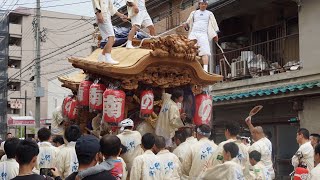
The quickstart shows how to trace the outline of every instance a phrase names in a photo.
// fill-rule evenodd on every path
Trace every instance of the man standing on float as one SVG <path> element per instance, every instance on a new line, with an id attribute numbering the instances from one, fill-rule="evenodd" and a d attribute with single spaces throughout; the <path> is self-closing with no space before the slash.
<path id="1" fill-rule="evenodd" d="M 149 14 L 148 14 L 145 3 L 146 0 L 127 0 L 127 4 L 128 16 L 131 20 L 132 27 L 129 33 L 126 48 L 134 48 L 132 44 L 132 41 L 139 27 L 140 28 L 145 27 L 149 29 L 150 33 L 151 36 L 155 36 L 156 34 L 155 28 Z"/>
<path id="2" fill-rule="evenodd" d="M 212 39 L 216 42 L 218 42 L 218 37 L 217 33 L 219 30 L 215 17 L 212 12 L 206 10 L 208 6 L 208 0 L 199 0 L 199 10 L 193 11 L 190 15 L 186 22 L 182 25 L 187 29 L 191 29 L 188 39 L 192 40 L 196 39 L 197 41 L 197 45 L 200 46 L 199 50 L 200 50 L 199 54 L 202 58 L 203 63 L 203 67 L 206 72 L 208 72 L 208 65 L 209 57 L 211 54 L 209 40 Z"/>
<path id="3" fill-rule="evenodd" d="M 119 62 L 112 59 L 111 54 L 111 50 L 113 45 L 115 41 L 115 36 L 113 27 L 111 19 L 111 16 L 116 15 L 118 16 L 125 21 L 127 18 L 126 16 L 118 12 L 116 8 L 115 8 L 113 4 L 113 0 L 92 0 L 94 11 L 95 12 L 98 25 L 100 32 L 101 35 L 103 40 L 107 40 L 107 44 L 105 45 L 103 50 L 101 54 L 99 54 L 98 61 L 113 64 L 119 64 Z"/>

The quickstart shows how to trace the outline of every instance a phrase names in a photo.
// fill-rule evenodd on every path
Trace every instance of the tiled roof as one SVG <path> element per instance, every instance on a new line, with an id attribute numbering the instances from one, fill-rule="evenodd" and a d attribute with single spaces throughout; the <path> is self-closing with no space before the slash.
<path id="1" fill-rule="evenodd" d="M 214 103 L 215 102 L 232 100 L 239 99 L 254 97 L 259 96 L 265 96 L 274 95 L 296 91 L 301 91 L 305 89 L 319 88 L 320 86 L 320 81 L 316 81 L 314 82 L 310 82 L 299 84 L 295 84 L 284 86 L 277 87 L 268 89 L 261 89 L 253 90 L 245 92 L 235 93 L 221 95 L 215 96 L 213 98 Z"/>

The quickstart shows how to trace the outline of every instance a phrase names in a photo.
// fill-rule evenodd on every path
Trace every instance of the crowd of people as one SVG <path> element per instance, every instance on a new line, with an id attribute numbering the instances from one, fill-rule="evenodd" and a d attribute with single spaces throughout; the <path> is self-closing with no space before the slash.
<path id="1" fill-rule="evenodd" d="M 119 123 L 121 133 L 114 135 L 107 134 L 100 138 L 92 135 L 81 135 L 80 128 L 75 125 L 65 128 L 64 137 L 58 136 L 52 137 L 51 130 L 42 127 L 37 133 L 37 141 L 30 139 L 20 140 L 9 133 L 3 147 L 5 154 L 1 159 L 0 166 L 0 175 L 2 179 L 28 179 L 36 180 L 40 179 L 71 180 L 85 179 L 123 180 L 129 179 L 134 180 L 147 180 L 188 179 L 219 180 L 223 179 L 230 180 L 268 180 L 275 179 L 275 173 L 272 160 L 272 144 L 265 134 L 261 126 L 254 127 L 251 122 L 251 118 L 246 120 L 254 142 L 248 145 L 239 138 L 240 126 L 237 122 L 230 121 L 225 123 L 224 130 L 226 140 L 217 145 L 210 137 L 212 132 L 210 126 L 203 124 L 194 129 L 190 127 L 182 127 L 174 133 L 173 146 L 169 146 L 165 137 L 149 133 L 141 135 L 140 132 L 134 130 L 134 122 L 130 119 L 126 119 Z M 302 167 L 307 173 L 306 178 L 312 180 L 320 179 L 320 137 L 317 133 L 309 135 L 309 131 L 304 128 L 299 128 L 296 137 L 299 148 L 292 158 L 292 164 L 295 170 Z M 294 176 L 304 176 L 296 172 Z"/>

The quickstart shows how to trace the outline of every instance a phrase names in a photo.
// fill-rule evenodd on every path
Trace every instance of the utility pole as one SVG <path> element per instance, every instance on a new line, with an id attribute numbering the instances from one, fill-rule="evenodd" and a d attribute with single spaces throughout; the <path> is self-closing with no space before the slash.
<path id="1" fill-rule="evenodd" d="M 31 98 L 27 97 L 27 90 L 25 90 L 25 94 L 24 98 L 9 98 L 12 99 L 17 99 L 24 100 L 24 115 L 27 116 L 27 100 L 31 100 Z M 26 135 L 27 137 L 27 133 L 26 130 L 27 132 L 27 128 L 25 125 L 24 129 L 25 139 L 27 138 Z"/>
<path id="2" fill-rule="evenodd" d="M 44 96 L 44 91 L 42 87 L 41 86 L 41 81 L 40 72 L 41 68 L 40 63 L 40 55 L 41 57 L 40 50 L 41 35 L 40 28 L 40 0 L 35 0 L 37 1 L 36 16 L 35 30 L 36 46 L 36 50 L 35 69 L 36 85 L 35 90 L 36 104 L 35 115 L 36 129 L 40 128 L 40 98 Z"/>

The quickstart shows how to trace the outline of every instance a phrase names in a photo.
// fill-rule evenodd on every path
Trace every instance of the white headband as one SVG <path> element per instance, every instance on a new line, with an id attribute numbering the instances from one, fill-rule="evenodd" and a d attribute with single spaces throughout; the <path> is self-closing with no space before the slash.
<path id="1" fill-rule="evenodd" d="M 200 128 L 197 128 L 197 133 L 204 136 L 208 136 L 207 137 L 211 135 L 211 132 L 208 133 L 204 132 L 201 131 Z"/>

